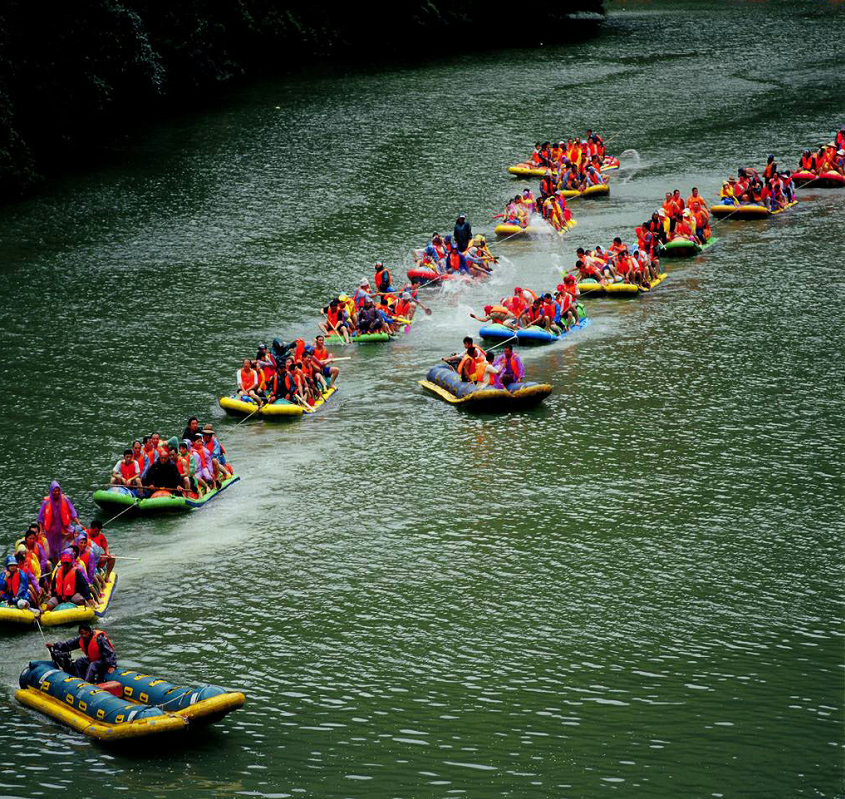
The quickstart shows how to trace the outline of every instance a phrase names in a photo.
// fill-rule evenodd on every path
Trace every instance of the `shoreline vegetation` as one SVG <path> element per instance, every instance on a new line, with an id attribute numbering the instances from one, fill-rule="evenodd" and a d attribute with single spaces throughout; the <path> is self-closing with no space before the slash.
<path id="1" fill-rule="evenodd" d="M 318 63 L 370 64 L 392 59 L 434 58 L 470 50 L 558 43 L 593 35 L 604 18 L 603 0 L 566 0 L 532 9 L 530 29 L 516 35 L 479 0 L 411 0 L 403 5 L 374 0 L 337 9 L 322 0 L 296 6 L 276 0 L 241 0 L 237 3 L 206 3 L 196 0 L 164 5 L 151 0 L 94 0 L 84 3 L 47 4 L 44 0 L 7 0 L 0 9 L 0 201 L 14 200 L 36 192 L 51 175 L 93 166 L 119 137 L 140 124 L 165 118 L 179 106 L 205 103 L 238 83 L 306 69 Z"/>

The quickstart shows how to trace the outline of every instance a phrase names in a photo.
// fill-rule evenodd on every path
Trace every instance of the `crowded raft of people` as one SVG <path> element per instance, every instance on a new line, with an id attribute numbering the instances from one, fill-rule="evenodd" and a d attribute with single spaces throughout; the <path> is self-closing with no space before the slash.
<path id="1" fill-rule="evenodd" d="M 93 499 L 101 507 L 110 511 L 149 513 L 192 510 L 201 507 L 239 480 L 224 448 L 210 423 L 200 427 L 196 417 L 191 417 L 180 439 L 174 436 L 165 440 L 158 431 L 136 440 L 123 450 L 123 454 L 113 467 L 108 485 L 103 485 L 94 492 Z"/>
<path id="2" fill-rule="evenodd" d="M 412 288 L 438 287 L 448 280 L 460 279 L 471 280 L 486 278 L 491 274 L 498 260 L 491 252 L 483 235 L 474 235 L 471 225 L 464 214 L 460 214 L 457 219 L 452 234 L 434 233 L 425 247 L 413 250 L 414 265 L 406 272 Z"/>
<path id="3" fill-rule="evenodd" d="M 536 406 L 553 392 L 551 384 L 526 381 L 524 364 L 513 348 L 513 340 L 502 342 L 502 352 L 496 356 L 493 351 L 497 344 L 486 351 L 468 336 L 463 339 L 463 353 L 453 353 L 429 370 L 424 380 L 419 381 L 420 386 L 428 392 L 450 404 L 479 412 L 498 413 L 514 411 Z"/>
<path id="4" fill-rule="evenodd" d="M 558 141 L 557 145 L 549 141 L 535 144 L 530 157 L 525 161 L 508 168 L 508 173 L 521 177 L 544 177 L 551 174 L 566 189 L 583 189 L 592 184 L 587 182 L 589 172 L 607 172 L 619 168 L 620 162 L 617 157 L 607 155 L 605 142 L 599 134 L 589 129 L 584 140 L 578 137 Z"/>
<path id="5" fill-rule="evenodd" d="M 549 194 L 541 194 L 536 197 L 530 189 L 525 189 L 522 193 L 514 196 L 507 204 L 503 212 L 492 219 L 503 219 L 494 229 L 496 236 L 510 238 L 518 235 L 527 236 L 555 233 L 560 235 L 577 224 L 566 204 L 566 199 L 560 190 L 555 190 Z"/>
<path id="6" fill-rule="evenodd" d="M 487 341 L 514 341 L 521 345 L 549 344 L 559 340 L 565 335 L 589 324 L 583 305 L 578 301 L 580 295 L 574 275 L 567 275 L 563 283 L 558 284 L 554 293 L 548 291 L 539 293 L 517 286 L 511 296 L 501 298 L 497 304 L 484 306 L 484 315 L 480 316 L 470 313 L 471 317 L 482 323 L 478 336 Z"/>
<path id="7" fill-rule="evenodd" d="M 592 249 L 577 248 L 575 268 L 563 275 L 564 286 L 567 280 L 576 280 L 579 296 L 586 297 L 604 296 L 617 298 L 632 297 L 651 291 L 666 279 L 666 273 L 662 271 L 659 259 L 659 239 L 644 241 L 632 249 L 616 236 L 608 248 L 597 245 Z"/>
<path id="8" fill-rule="evenodd" d="M 731 177 L 722 183 L 718 202 L 711 207 L 712 215 L 718 219 L 750 220 L 764 218 L 782 213 L 796 204 L 797 200 L 792 174 L 789 170 L 779 171 L 774 155 L 769 155 L 762 174 L 752 167 L 742 167 L 737 170 L 737 178 Z"/>
<path id="9" fill-rule="evenodd" d="M 53 481 L 48 494 L 43 499 L 36 518 L 14 543 L 5 558 L 3 571 L 0 577 L 0 626 L 32 626 L 39 624 L 44 627 L 89 621 L 106 613 L 116 584 L 115 557 L 111 552 L 100 522 L 94 519 L 87 529 L 81 523 L 74 505 L 57 481 Z"/>
<path id="10" fill-rule="evenodd" d="M 805 149 L 800 157 L 797 169 L 792 176 L 795 186 L 800 187 L 812 185 L 816 188 L 827 189 L 845 187 L 845 125 L 835 135 L 835 140 L 826 145 L 820 145 L 813 150 Z"/>
<path id="11" fill-rule="evenodd" d="M 637 249 L 651 260 L 663 256 L 671 258 L 689 257 L 697 254 L 711 246 L 716 240 L 712 235 L 710 220 L 711 212 L 708 204 L 700 194 L 697 187 L 693 187 L 688 197 L 684 200 L 679 189 L 666 193 L 663 204 L 651 217 L 635 229 L 638 243 Z"/>
<path id="12" fill-rule="evenodd" d="M 335 365 L 336 358 L 326 348 L 326 334 L 320 334 L 309 344 L 302 337 L 286 344 L 277 339 L 272 340 L 272 350 L 260 342 L 255 358 L 245 358 L 236 374 L 236 390 L 233 395 L 219 397 L 219 405 L 230 415 L 248 418 L 254 416 L 270 419 L 298 417 L 316 412 L 336 391 L 340 368 Z"/>

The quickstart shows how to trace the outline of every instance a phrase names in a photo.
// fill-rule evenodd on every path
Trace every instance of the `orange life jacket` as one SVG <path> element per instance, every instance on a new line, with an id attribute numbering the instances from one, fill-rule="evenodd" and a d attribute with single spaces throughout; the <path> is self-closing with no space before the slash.
<path id="1" fill-rule="evenodd" d="M 91 663 L 100 660 L 102 655 L 99 644 L 98 639 L 103 638 L 114 648 L 109 638 L 105 632 L 101 630 L 94 630 L 90 639 L 86 642 L 84 638 L 80 636 L 79 643 L 79 647 L 84 655 L 88 658 Z"/>
<path id="2" fill-rule="evenodd" d="M 258 380 L 257 375 L 251 367 L 247 369 L 241 369 L 239 372 L 241 385 L 243 391 L 248 391 L 258 384 Z"/>
<path id="3" fill-rule="evenodd" d="M 63 528 L 67 527 L 71 524 L 70 507 L 67 498 L 62 494 L 60 499 L 61 507 L 61 519 Z M 44 525 L 44 529 L 48 531 L 51 527 L 53 518 L 53 503 L 51 495 L 49 495 L 43 499 L 50 500 L 45 510 Z"/>
<path id="4" fill-rule="evenodd" d="M 392 280 L 390 272 L 385 267 L 382 271 L 375 273 L 374 282 L 377 291 L 384 292 L 388 290 L 392 284 Z"/>
<path id="5" fill-rule="evenodd" d="M 19 589 L 20 581 L 20 569 L 19 567 L 11 577 L 7 578 L 6 585 L 7 591 L 12 599 L 15 597 Z"/>
<path id="6" fill-rule="evenodd" d="M 127 464 L 123 459 L 120 463 L 120 467 L 121 475 L 124 480 L 130 480 L 137 476 L 138 464 L 133 460 Z"/>
<path id="7" fill-rule="evenodd" d="M 66 601 L 73 597 L 76 592 L 76 581 L 77 567 L 75 564 L 68 570 L 64 572 L 62 566 L 57 567 L 55 574 L 55 588 L 57 597 L 62 601 Z"/>
<path id="8" fill-rule="evenodd" d="M 210 468 L 210 458 L 207 451 L 201 442 L 199 448 L 194 444 L 192 451 L 197 454 L 200 460 L 201 468 Z"/>

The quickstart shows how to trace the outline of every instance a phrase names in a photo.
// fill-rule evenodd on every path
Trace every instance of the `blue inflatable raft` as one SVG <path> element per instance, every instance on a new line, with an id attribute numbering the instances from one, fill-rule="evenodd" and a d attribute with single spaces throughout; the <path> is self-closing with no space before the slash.
<path id="1" fill-rule="evenodd" d="M 184 731 L 195 724 L 212 723 L 234 709 L 242 706 L 245 700 L 243 693 L 230 691 L 214 686 L 191 688 L 178 687 L 157 678 L 118 668 L 108 675 L 109 682 L 96 685 L 62 671 L 49 661 L 31 661 L 19 677 L 20 690 L 15 693 L 18 701 L 89 737 L 108 743 Z"/>
<path id="2" fill-rule="evenodd" d="M 429 370 L 425 380 L 418 381 L 423 388 L 448 403 L 477 411 L 494 413 L 514 411 L 536 406 L 552 393 L 552 385 L 529 382 L 513 383 L 507 388 L 499 388 L 462 381 L 454 369 L 445 364 L 435 366 Z"/>
<path id="3" fill-rule="evenodd" d="M 499 342 L 514 339 L 517 345 L 540 345 L 554 343 L 567 335 L 588 325 L 590 321 L 587 317 L 582 305 L 578 302 L 579 323 L 558 334 L 537 326 L 532 326 L 515 330 L 499 323 L 489 324 L 481 327 L 479 334 L 481 338 Z"/>

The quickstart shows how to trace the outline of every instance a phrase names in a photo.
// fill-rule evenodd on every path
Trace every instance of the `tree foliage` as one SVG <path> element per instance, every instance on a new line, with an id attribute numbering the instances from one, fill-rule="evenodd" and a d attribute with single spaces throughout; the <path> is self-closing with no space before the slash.
<path id="1" fill-rule="evenodd" d="M 342 58 L 371 61 L 423 51 L 429 54 L 454 52 L 454 47 L 530 45 L 533 37 L 548 43 L 565 38 L 574 26 L 568 14 L 586 11 L 603 14 L 602 0 L 558 0 L 553 10 L 532 11 L 532 28 L 514 41 L 511 27 L 479 0 L 411 0 L 401 3 L 373 0 L 338 5 L 320 0 L 297 4 L 276 0 L 182 0 L 173 4 L 152 0 L 82 0 L 74 3 L 40 0 L 5 0 L 0 6 L 0 197 L 24 194 L 46 173 L 111 138 L 119 127 L 150 115 L 171 101 L 212 92 L 221 84 L 249 75 L 265 74 L 323 59 Z"/>

